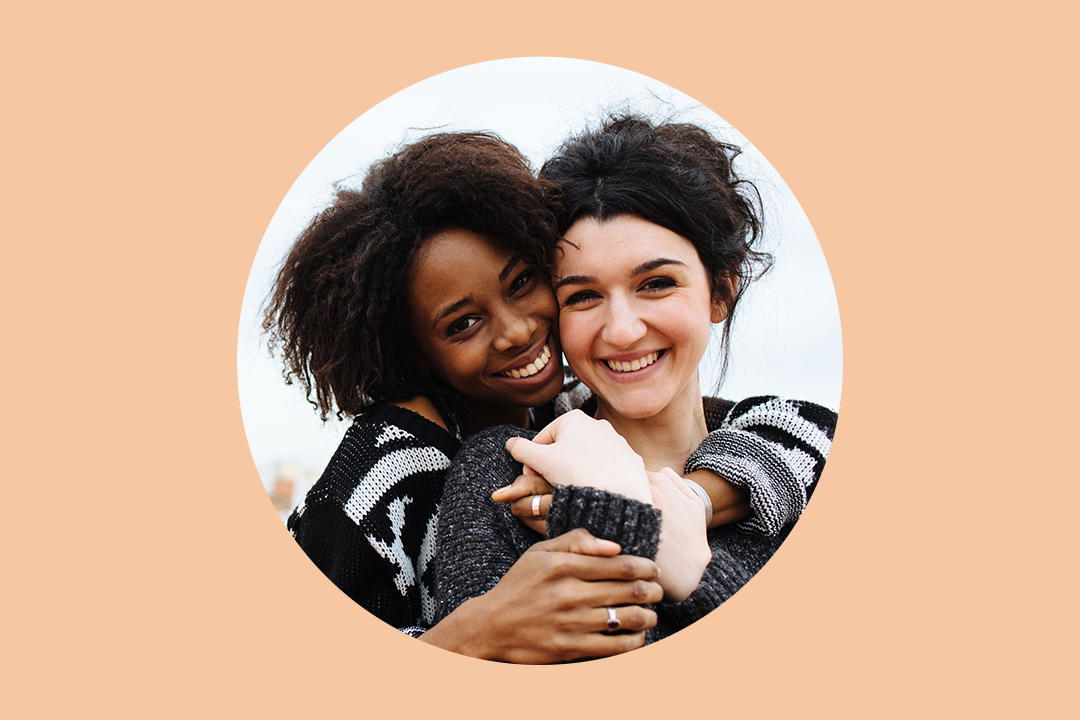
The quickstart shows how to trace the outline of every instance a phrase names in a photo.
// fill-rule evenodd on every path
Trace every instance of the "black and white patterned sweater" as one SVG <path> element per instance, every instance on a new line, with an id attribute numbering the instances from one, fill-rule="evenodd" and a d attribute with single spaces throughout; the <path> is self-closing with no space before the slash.
<path id="1" fill-rule="evenodd" d="M 322 475 L 287 520 L 288 529 L 315 565 L 338 587 L 371 614 L 415 637 L 434 622 L 433 563 L 438 505 L 447 471 L 461 444 L 459 440 L 444 429 L 413 412 L 393 405 L 379 405 L 355 419 Z"/>
<path id="2" fill-rule="evenodd" d="M 378 618 L 416 637 L 435 622 L 434 562 L 437 516 L 446 473 L 461 445 L 459 439 L 437 425 L 406 409 L 384 404 L 356 418 L 319 480 L 287 520 L 287 527 L 314 564 L 347 595 Z M 717 428 L 691 458 L 687 469 L 709 468 L 735 483 L 750 487 L 755 517 L 743 524 L 749 529 L 774 535 L 800 514 L 827 453 L 832 431 L 815 433 L 815 413 L 836 414 L 812 404 L 771 398 L 757 398 L 725 408 L 706 406 L 710 428 Z M 556 402 L 534 414 L 537 428 L 558 414 L 586 404 L 591 395 L 585 385 L 570 379 Z"/>

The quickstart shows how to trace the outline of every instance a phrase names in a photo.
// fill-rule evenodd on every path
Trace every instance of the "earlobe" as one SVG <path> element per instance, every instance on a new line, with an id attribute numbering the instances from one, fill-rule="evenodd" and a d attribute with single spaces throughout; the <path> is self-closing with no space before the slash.
<path id="1" fill-rule="evenodd" d="M 712 300 L 711 322 L 715 324 L 723 322 L 726 318 L 728 314 L 726 303 L 722 300 Z"/>

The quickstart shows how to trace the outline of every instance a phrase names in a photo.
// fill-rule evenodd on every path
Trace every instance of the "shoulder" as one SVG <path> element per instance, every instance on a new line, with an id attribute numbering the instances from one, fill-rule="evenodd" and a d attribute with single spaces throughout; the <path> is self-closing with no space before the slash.
<path id="1" fill-rule="evenodd" d="M 480 460 L 510 458 L 509 454 L 505 448 L 506 442 L 513 437 L 533 438 L 537 432 L 509 424 L 504 424 L 482 430 L 469 438 L 463 445 L 457 456 L 457 463 Z"/>
<path id="2" fill-rule="evenodd" d="M 354 419 L 319 480 L 308 494 L 307 504 L 325 500 L 338 504 L 347 502 L 361 485 L 376 485 L 383 490 L 411 476 L 425 476 L 424 482 L 431 483 L 430 474 L 438 475 L 440 481 L 460 447 L 460 442 L 443 428 L 411 410 L 391 405 L 379 405 L 368 410 Z"/>
<path id="3" fill-rule="evenodd" d="M 459 487 L 464 485 L 474 488 L 478 485 L 494 488 L 501 487 L 521 473 L 521 465 L 506 450 L 506 441 L 513 437 L 523 437 L 531 439 L 537 432 L 506 424 L 486 429 L 475 434 L 466 441 L 457 455 L 447 481 L 448 493 L 451 486 Z"/>
<path id="4" fill-rule="evenodd" d="M 460 447 L 460 441 L 448 431 L 430 401 L 425 398 L 415 398 L 402 405 L 388 404 L 374 406 L 355 418 L 342 442 L 342 446 L 365 447 L 370 454 L 377 456 L 389 451 L 407 447 L 417 448 L 426 447 L 435 448 L 452 457 Z M 428 417 L 429 413 L 440 422 Z"/>
<path id="5" fill-rule="evenodd" d="M 448 430 L 447 424 L 441 416 L 432 401 L 426 397 L 422 396 L 417 396 L 409 400 L 393 403 L 391 403 L 392 406 L 404 409 L 416 414 L 428 421 L 440 427 L 444 430 Z"/>
<path id="6" fill-rule="evenodd" d="M 772 396 L 757 396 L 733 403 L 724 422 L 736 428 L 763 427 L 772 427 L 799 436 L 811 433 L 824 433 L 831 441 L 837 421 L 837 413 L 829 408 L 808 401 Z"/>
<path id="7" fill-rule="evenodd" d="M 694 454 L 729 454 L 741 447 L 741 453 L 759 461 L 766 457 L 779 458 L 782 465 L 815 468 L 818 474 L 830 450 L 838 417 L 835 411 L 812 402 L 772 396 L 758 396 L 731 403 L 729 409 L 719 425 L 709 423 L 710 436 Z"/>

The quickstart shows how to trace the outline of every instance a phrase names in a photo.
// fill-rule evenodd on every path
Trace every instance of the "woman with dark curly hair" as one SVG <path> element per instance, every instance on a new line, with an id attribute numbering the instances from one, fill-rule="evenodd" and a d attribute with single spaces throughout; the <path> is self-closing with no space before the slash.
<path id="1" fill-rule="evenodd" d="M 658 561 L 665 600 L 654 608 L 659 621 L 646 635 L 651 643 L 696 621 L 732 595 L 772 556 L 802 509 L 823 468 L 836 421 L 835 412 L 814 404 L 763 397 L 736 402 L 702 398 L 697 372 L 714 324 L 723 324 L 725 342 L 737 304 L 749 282 L 768 267 L 771 257 L 754 249 L 761 226 L 755 187 L 737 176 L 732 164 L 740 149 L 718 141 L 699 126 L 655 123 L 627 116 L 568 140 L 542 168 L 541 177 L 560 187 L 559 238 L 552 248 L 562 350 L 573 372 L 596 396 L 583 409 L 563 415 L 539 432 L 504 425 L 475 435 L 462 449 L 447 480 L 440 519 L 437 590 L 442 614 L 488 589 L 539 537 L 513 516 L 528 517 L 527 500 L 552 491 L 545 529 L 550 537 L 578 528 L 619 543 L 624 552 Z M 705 465 L 752 492 L 755 515 L 743 524 L 716 526 L 708 494 L 669 469 L 689 471 Z M 609 628 L 616 630 L 639 623 L 640 608 L 607 607 Z M 511 508 L 490 499 L 493 490 L 497 500 L 515 500 Z M 536 473 L 524 476 L 522 463 Z"/>
<path id="2" fill-rule="evenodd" d="M 538 180 L 515 148 L 489 133 L 448 133 L 429 136 L 372 166 L 359 191 L 346 190 L 302 232 L 281 268 L 264 314 L 264 328 L 284 357 L 287 381 L 299 379 L 324 419 L 332 412 L 355 418 L 323 475 L 288 519 L 288 528 L 314 563 L 343 591 L 377 617 L 435 645 L 480 657 L 534 662 L 623 652 L 641 643 L 633 637 L 607 638 L 588 625 L 597 609 L 613 602 L 637 603 L 659 598 L 654 563 L 615 555 L 619 548 L 580 533 L 553 540 L 525 558 L 490 592 L 433 627 L 432 562 L 436 516 L 444 475 L 465 434 L 501 422 L 528 425 L 530 408 L 549 403 L 564 384 L 556 324 L 557 308 L 545 274 L 546 251 L 556 240 L 550 184 Z"/>
<path id="3" fill-rule="evenodd" d="M 644 607 L 623 625 L 631 635 L 602 635 L 609 606 L 635 606 L 661 599 L 657 567 L 651 560 L 619 554 L 620 548 L 580 530 L 536 544 L 478 595 L 435 622 L 433 583 L 437 515 L 445 475 L 465 436 L 501 423 L 536 428 L 589 397 L 586 389 L 574 380 L 564 383 L 557 324 L 558 307 L 546 272 L 558 240 L 556 186 L 534 176 L 520 152 L 488 133 L 442 133 L 423 138 L 371 167 L 359 191 L 346 190 L 302 232 L 281 268 L 264 314 L 264 328 L 284 356 L 287 380 L 299 380 L 324 418 L 333 411 L 354 421 L 318 482 L 288 519 L 288 528 L 311 559 L 337 586 L 377 617 L 431 644 L 474 656 L 519 662 L 544 662 L 611 655 L 640 646 L 656 615 Z M 719 516 L 736 519 L 750 514 L 745 497 L 706 468 L 699 479 L 715 497 Z"/>

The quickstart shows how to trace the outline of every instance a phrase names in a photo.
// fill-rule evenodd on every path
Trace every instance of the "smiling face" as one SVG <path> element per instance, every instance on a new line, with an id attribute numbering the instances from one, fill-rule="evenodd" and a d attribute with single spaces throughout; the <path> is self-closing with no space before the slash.
<path id="1" fill-rule="evenodd" d="M 693 245 L 681 236 L 658 225 L 634 216 L 622 215 L 603 222 L 590 218 L 579 220 L 567 231 L 555 272 L 563 351 L 571 368 L 600 398 L 600 417 L 612 412 L 630 419 L 649 418 L 676 404 L 700 408 L 697 368 L 709 342 L 711 323 L 721 322 L 727 313 L 723 303 L 713 301 L 710 281 Z"/>
<path id="2" fill-rule="evenodd" d="M 441 232 L 428 239 L 413 261 L 409 275 L 410 327 L 420 351 L 420 365 L 464 395 L 467 408 L 533 407 L 551 400 L 561 388 L 563 377 L 557 329 L 558 306 L 542 271 L 525 264 L 470 230 L 454 229 Z"/>

